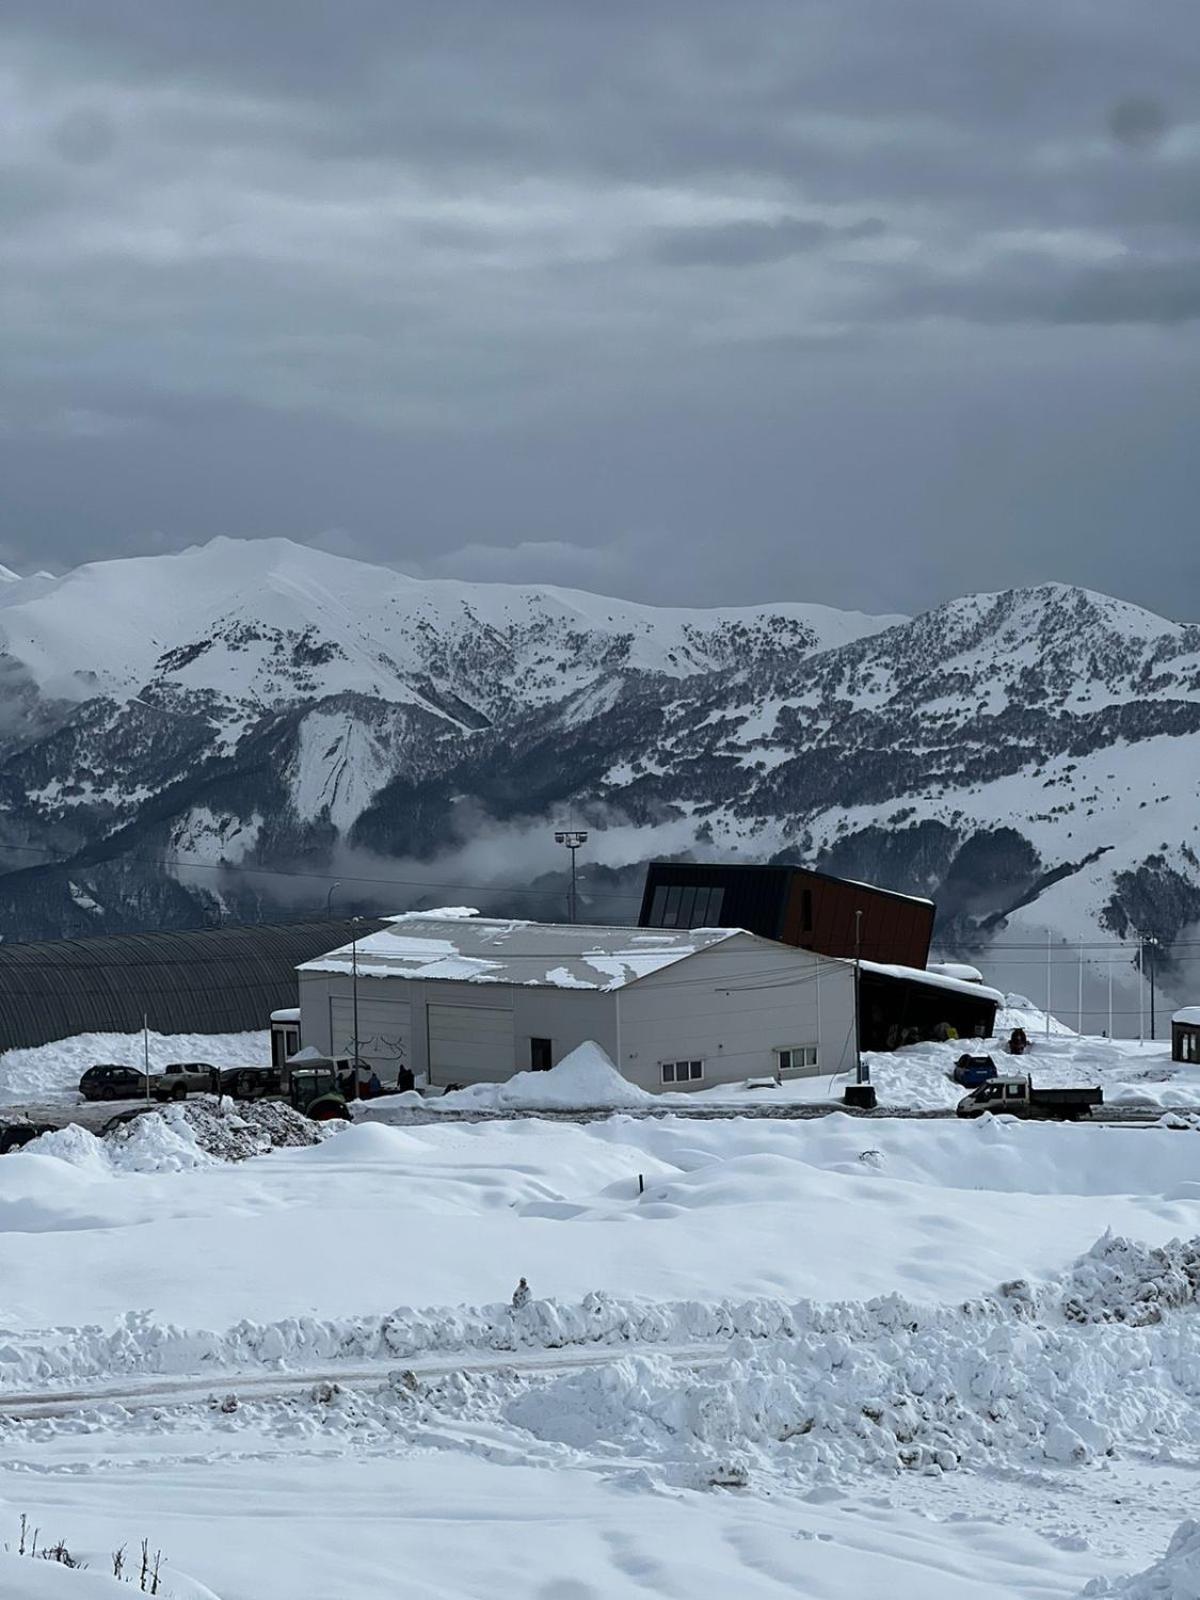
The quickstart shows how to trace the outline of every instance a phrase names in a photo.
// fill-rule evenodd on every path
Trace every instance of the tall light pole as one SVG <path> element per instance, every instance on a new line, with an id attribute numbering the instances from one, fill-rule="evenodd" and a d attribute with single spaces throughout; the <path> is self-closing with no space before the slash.
<path id="1" fill-rule="evenodd" d="M 854 980 L 854 1033 L 856 1064 L 856 1081 L 859 1085 L 869 1083 L 869 1069 L 863 1062 L 861 1046 L 861 937 L 862 911 L 858 908 L 855 912 L 855 957 Z"/>
<path id="2" fill-rule="evenodd" d="M 351 945 L 352 955 L 352 1006 L 353 1028 L 354 1081 L 357 1086 L 357 1077 L 359 1050 L 358 974 L 357 959 L 357 925 L 360 918 L 353 918 L 353 928 Z"/>
<path id="3" fill-rule="evenodd" d="M 341 886 L 340 880 L 332 884 L 327 894 L 327 918 L 331 918 L 332 899 L 334 894 Z"/>
<path id="4" fill-rule="evenodd" d="M 1149 956 L 1150 1002 L 1150 1036 L 1152 1043 L 1155 1039 L 1156 1025 L 1156 975 L 1158 940 L 1153 936 L 1148 936 L 1145 941 L 1145 949 Z"/>
<path id="5" fill-rule="evenodd" d="M 574 924 L 577 920 L 577 883 L 576 854 L 579 848 L 587 842 L 589 836 L 586 830 L 569 829 L 556 831 L 554 836 L 555 842 L 566 847 L 571 853 L 571 884 L 569 900 L 569 921 Z"/>

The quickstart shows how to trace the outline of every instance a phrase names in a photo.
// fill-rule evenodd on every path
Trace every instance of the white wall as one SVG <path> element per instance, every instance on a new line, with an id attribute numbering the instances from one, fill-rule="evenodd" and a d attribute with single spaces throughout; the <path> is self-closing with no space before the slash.
<path id="1" fill-rule="evenodd" d="M 693 1089 L 775 1073 L 776 1049 L 816 1043 L 819 1073 L 847 1072 L 854 1067 L 853 969 L 847 964 L 831 961 L 818 955 L 742 934 L 705 950 L 619 992 L 621 1072 L 650 1091 L 683 1087 Z M 681 1086 L 662 1084 L 661 1062 L 700 1058 L 704 1064 L 704 1079 Z"/>
<path id="2" fill-rule="evenodd" d="M 511 1042 L 485 1070 L 455 1069 L 454 1082 L 499 1081 L 531 1066 L 531 1039 L 550 1038 L 554 1065 L 579 1044 L 594 1039 L 615 1060 L 616 1051 L 615 995 L 593 991 L 443 980 L 360 977 L 358 982 L 361 1037 L 394 1037 L 399 1025 L 388 1026 L 388 1006 L 408 1002 L 410 1017 L 407 1034 L 406 1063 L 418 1078 L 428 1075 L 430 1063 L 426 1008 L 431 1005 L 486 1009 L 509 1008 L 513 1017 Z M 302 971 L 300 975 L 301 1043 L 327 1054 L 344 1053 L 345 1040 L 332 1038 L 330 1025 L 331 999 L 342 1016 L 354 993 L 351 974 Z M 377 1059 L 369 1042 L 362 1051 L 386 1083 L 394 1080 L 394 1061 L 381 1056 Z M 447 1074 L 434 1072 L 433 1086 L 443 1086 Z"/>
<path id="3" fill-rule="evenodd" d="M 441 980 L 359 977 L 360 1035 L 394 1036 L 398 1026 L 388 1027 L 389 1003 L 410 1003 L 405 1062 L 419 1079 L 429 1072 L 427 1005 L 512 1009 L 512 1044 L 480 1070 L 455 1070 L 453 1082 L 500 1081 L 531 1066 L 531 1038 L 551 1038 L 554 1064 L 587 1039 L 598 1043 L 629 1078 L 653 1092 L 665 1088 L 660 1065 L 663 1060 L 703 1059 L 704 1080 L 683 1087 L 694 1088 L 775 1073 L 777 1048 L 817 1044 L 819 1073 L 844 1072 L 853 1069 L 853 972 L 849 965 L 743 934 L 702 951 L 624 989 L 611 992 Z M 342 1051 L 345 1042 L 330 1036 L 331 998 L 342 1016 L 353 991 L 349 973 L 300 973 L 301 1043 L 328 1054 Z M 373 1056 L 369 1045 L 362 1051 L 386 1083 L 394 1080 L 395 1060 Z M 443 1086 L 444 1074 L 434 1074 L 433 1087 Z"/>

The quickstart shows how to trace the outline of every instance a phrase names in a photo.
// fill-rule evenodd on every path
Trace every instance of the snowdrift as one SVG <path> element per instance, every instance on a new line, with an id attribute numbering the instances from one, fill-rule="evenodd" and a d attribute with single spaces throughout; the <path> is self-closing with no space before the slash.
<path id="1" fill-rule="evenodd" d="M 521 1072 L 501 1083 L 479 1083 L 445 1095 L 427 1103 L 448 1110 L 580 1110 L 637 1108 L 653 1102 L 657 1098 L 622 1076 L 600 1046 L 589 1040 L 572 1051 L 548 1072 Z"/>

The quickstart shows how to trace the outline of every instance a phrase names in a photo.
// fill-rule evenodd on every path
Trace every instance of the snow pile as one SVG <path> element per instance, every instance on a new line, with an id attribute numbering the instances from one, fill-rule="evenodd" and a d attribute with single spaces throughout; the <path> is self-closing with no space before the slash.
<path id="1" fill-rule="evenodd" d="M 170 1105 L 161 1112 L 146 1113 L 120 1125 L 102 1138 L 75 1124 L 44 1135 L 24 1147 L 28 1155 L 56 1157 L 93 1174 L 112 1173 L 158 1173 L 187 1171 L 214 1164 L 214 1158 L 201 1146 L 190 1123 L 178 1113 L 184 1108 Z"/>
<path id="2" fill-rule="evenodd" d="M 110 1575 L 66 1566 L 54 1561 L 19 1556 L 0 1549 L 0 1595 L 15 1600 L 129 1600 L 131 1590 Z"/>
<path id="3" fill-rule="evenodd" d="M 80 1076 L 95 1064 L 126 1065 L 140 1072 L 145 1068 L 145 1042 L 142 1034 L 91 1033 L 79 1035 L 38 1047 L 9 1050 L 0 1055 L 0 1104 L 61 1102 L 75 1104 Z M 269 1064 L 270 1058 L 270 1032 L 255 1032 L 217 1035 L 189 1034 L 166 1035 L 149 1033 L 149 1056 L 152 1073 L 176 1062 L 203 1061 L 220 1068 Z"/>
<path id="4" fill-rule="evenodd" d="M 428 1103 L 449 1110 L 556 1109 L 560 1110 L 623 1109 L 643 1106 L 656 1100 L 654 1096 L 622 1076 L 600 1046 L 588 1040 L 564 1057 L 554 1068 L 544 1072 L 521 1072 L 502 1083 L 480 1083 L 450 1093 Z"/>
<path id="5" fill-rule="evenodd" d="M 926 1317 L 913 1307 L 881 1305 L 849 1313 L 843 1327 L 801 1327 L 791 1339 L 737 1340 L 728 1358 L 692 1371 L 657 1355 L 633 1355 L 608 1365 L 566 1373 L 515 1398 L 506 1408 L 506 1419 L 542 1439 L 590 1450 L 609 1448 L 656 1461 L 694 1461 L 718 1455 L 745 1470 L 770 1463 L 811 1475 L 856 1476 L 866 1469 L 944 1472 L 965 1468 L 1082 1464 L 1129 1450 L 1188 1450 L 1194 1443 L 1200 1394 L 1200 1329 L 1190 1317 L 1173 1326 L 1057 1328 L 969 1313 Z"/>
<path id="6" fill-rule="evenodd" d="M 1116 1581 L 1103 1578 L 1093 1579 L 1082 1591 L 1082 1597 L 1108 1596 L 1115 1600 L 1200 1600 L 1200 1522 L 1189 1519 L 1180 1524 L 1170 1542 L 1165 1556 L 1142 1573 Z"/>
<path id="7" fill-rule="evenodd" d="M 1141 1326 L 1161 1321 L 1166 1310 L 1193 1304 L 1200 1298 L 1200 1239 L 1184 1241 L 1175 1240 L 1164 1246 L 1152 1248 L 1107 1234 L 1067 1273 L 1061 1289 L 1061 1311 L 1068 1320 L 1081 1323 L 1112 1321 Z"/>
<path id="8" fill-rule="evenodd" d="M 316 1123 L 284 1102 L 265 1100 L 239 1104 L 224 1096 L 220 1101 L 207 1097 L 170 1105 L 160 1114 L 176 1129 L 187 1127 L 201 1150 L 221 1161 L 234 1162 L 265 1154 L 274 1148 L 302 1148 L 317 1145 L 341 1129 L 342 1123 Z M 146 1119 L 144 1115 L 130 1123 L 117 1126 L 108 1137 L 119 1141 L 129 1128 L 135 1128 Z"/>
<path id="9" fill-rule="evenodd" d="M 76 1124 L 43 1135 L 23 1148 L 30 1154 L 54 1156 L 92 1174 L 181 1172 L 224 1162 L 243 1161 L 277 1148 L 314 1146 L 330 1136 L 342 1125 L 316 1124 L 283 1103 L 266 1101 L 239 1106 L 226 1098 L 219 1102 L 209 1099 L 169 1104 L 152 1112 L 144 1112 L 117 1124 L 100 1138 Z"/>
<path id="10" fill-rule="evenodd" d="M 1007 993 L 995 1019 L 995 1039 L 1006 1041 L 1009 1033 L 1015 1028 L 1020 1027 L 1030 1036 L 1034 1034 L 1079 1037 L 1070 1027 L 1052 1014 L 1048 1015 L 1046 1011 L 1026 996 L 1016 993 Z"/>

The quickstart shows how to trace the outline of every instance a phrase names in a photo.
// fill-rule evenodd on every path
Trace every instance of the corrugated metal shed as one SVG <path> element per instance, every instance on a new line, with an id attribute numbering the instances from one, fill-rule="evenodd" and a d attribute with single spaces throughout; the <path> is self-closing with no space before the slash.
<path id="1" fill-rule="evenodd" d="M 41 942 L 0 944 L 0 1049 L 35 1046 L 84 1032 L 137 1032 L 146 1016 L 151 1028 L 164 1033 L 213 1033 L 267 1029 L 271 1010 L 297 1004 L 297 966 L 357 936 L 364 938 L 385 926 L 378 918 L 357 920 L 336 919 L 290 924 L 265 924 Z"/>

